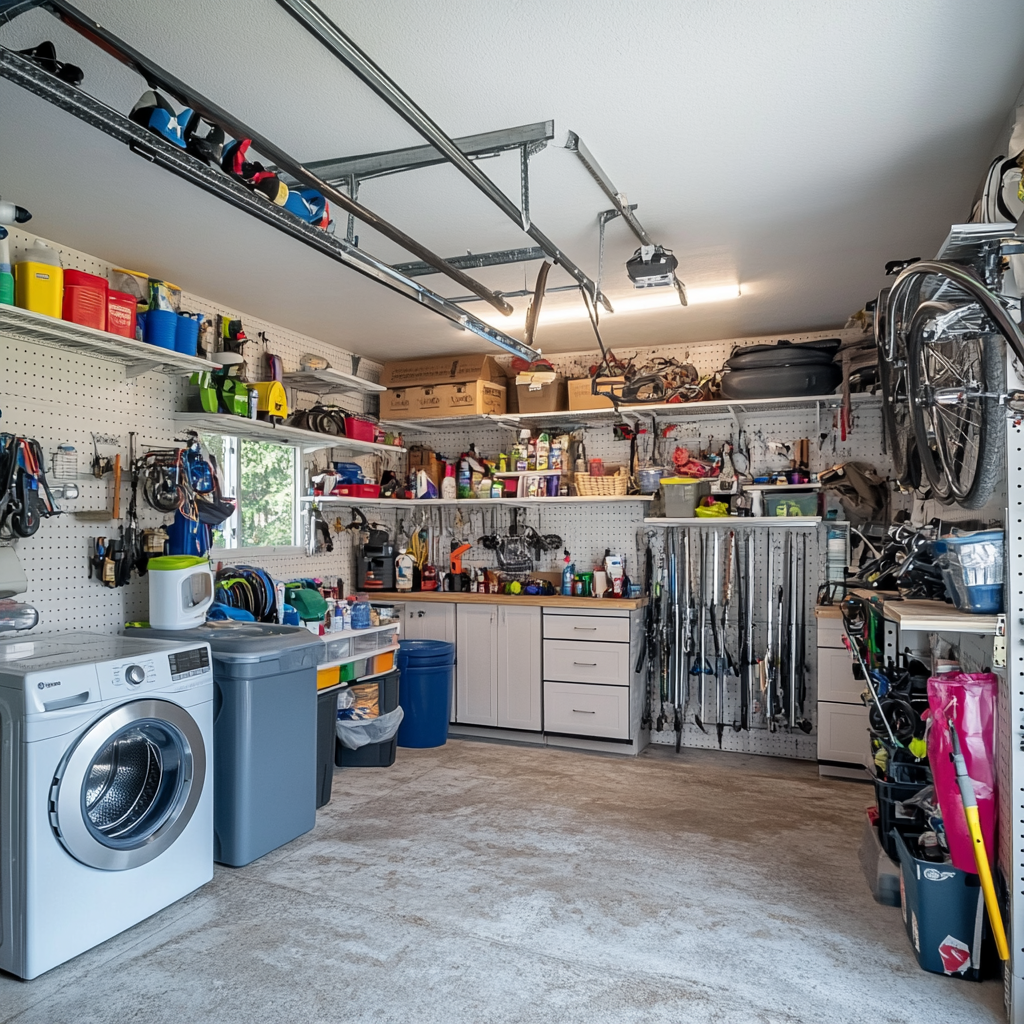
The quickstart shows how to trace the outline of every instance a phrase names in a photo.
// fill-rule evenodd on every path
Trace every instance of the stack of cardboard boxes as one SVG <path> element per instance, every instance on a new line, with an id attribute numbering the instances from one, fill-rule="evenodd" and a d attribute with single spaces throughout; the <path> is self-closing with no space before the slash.
<path id="1" fill-rule="evenodd" d="M 491 355 L 479 355 L 433 357 L 385 363 L 380 382 L 389 389 L 380 398 L 380 415 L 382 419 L 411 420 L 487 414 L 500 415 L 507 412 L 507 383 L 504 370 Z"/>

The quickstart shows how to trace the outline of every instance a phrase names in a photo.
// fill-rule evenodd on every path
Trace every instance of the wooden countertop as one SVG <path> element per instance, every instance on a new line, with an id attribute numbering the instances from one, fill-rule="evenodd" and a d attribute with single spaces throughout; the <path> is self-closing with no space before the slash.
<path id="1" fill-rule="evenodd" d="M 942 601 L 910 600 L 904 599 L 894 592 L 858 590 L 853 592 L 857 596 L 873 601 L 880 608 L 884 618 L 899 625 L 902 629 L 935 632 L 960 632 L 995 635 L 998 628 L 998 616 L 960 612 L 953 606 Z M 838 605 L 820 606 L 815 607 L 816 618 L 841 618 L 841 613 Z"/>
<path id="2" fill-rule="evenodd" d="M 370 601 L 376 604 L 393 604 L 410 602 L 425 603 L 443 603 L 581 609 L 621 610 L 630 611 L 645 607 L 646 598 L 627 599 L 623 598 L 600 599 L 581 597 L 494 594 L 404 591 L 400 592 L 369 592 Z"/>

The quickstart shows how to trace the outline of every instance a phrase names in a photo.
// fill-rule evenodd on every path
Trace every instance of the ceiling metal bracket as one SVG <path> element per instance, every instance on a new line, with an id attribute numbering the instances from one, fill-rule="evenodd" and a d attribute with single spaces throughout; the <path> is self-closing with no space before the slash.
<path id="1" fill-rule="evenodd" d="M 251 140 L 254 149 L 298 182 L 321 193 L 333 204 L 351 214 L 412 254 L 432 264 L 506 315 L 514 311 L 511 306 L 479 282 L 460 271 L 446 266 L 441 258 L 400 229 L 322 179 L 256 131 L 155 63 L 65 0 L 42 0 L 40 5 L 81 35 L 142 77 L 151 88 L 162 90 L 193 110 L 209 123 L 217 125 L 233 138 Z"/>
<path id="2" fill-rule="evenodd" d="M 316 39 L 342 62 L 460 171 L 503 212 L 518 225 L 523 225 L 523 213 L 498 187 L 416 103 L 311 0 L 276 0 Z M 552 259 L 590 292 L 609 312 L 613 311 L 611 303 L 596 287 L 595 283 L 532 222 L 526 232 Z"/>
<path id="3" fill-rule="evenodd" d="M 636 204 L 629 204 L 624 194 L 618 191 L 596 159 L 576 133 L 569 130 L 565 148 L 576 155 L 591 176 L 614 205 L 615 214 L 620 215 L 643 246 L 652 246 L 656 244 L 635 215 Z M 685 290 L 685 285 L 674 276 L 673 284 L 683 307 L 688 305 Z M 600 222 L 603 230 L 604 222 Z M 613 219 L 613 215 L 606 218 Z"/>
<path id="4" fill-rule="evenodd" d="M 547 255 L 540 247 L 523 248 L 497 251 L 476 254 L 470 253 L 460 256 L 446 258 L 445 262 L 460 269 L 470 269 L 532 261 L 542 259 Z M 395 269 L 410 277 L 424 276 L 437 273 L 437 269 L 424 262 L 412 262 L 395 265 Z M 511 293 L 501 292 L 500 295 L 506 296 Z"/>

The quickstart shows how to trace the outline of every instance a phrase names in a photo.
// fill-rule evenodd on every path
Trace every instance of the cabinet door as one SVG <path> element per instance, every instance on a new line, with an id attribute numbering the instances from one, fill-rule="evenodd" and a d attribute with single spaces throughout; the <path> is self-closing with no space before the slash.
<path id="1" fill-rule="evenodd" d="M 497 669 L 497 723 L 500 727 L 534 731 L 541 731 L 541 609 L 533 607 L 511 607 L 502 605 L 498 609 Z"/>
<path id="2" fill-rule="evenodd" d="M 455 643 L 456 639 L 456 620 L 454 603 L 407 602 L 405 606 L 405 639 L 432 639 Z"/>
<path id="3" fill-rule="evenodd" d="M 456 616 L 454 603 L 406 602 L 403 626 L 403 637 L 407 639 L 432 639 L 456 644 Z M 456 681 L 453 673 L 451 703 L 451 722 L 457 722 L 457 704 Z"/>
<path id="4" fill-rule="evenodd" d="M 496 605 L 456 605 L 456 665 L 457 723 L 497 726 L 497 639 L 498 629 Z"/>

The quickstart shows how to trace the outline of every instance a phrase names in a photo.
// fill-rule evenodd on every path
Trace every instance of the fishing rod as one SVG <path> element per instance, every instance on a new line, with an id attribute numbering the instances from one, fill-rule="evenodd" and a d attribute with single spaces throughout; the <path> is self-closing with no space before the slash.
<path id="1" fill-rule="evenodd" d="M 699 535 L 699 543 L 700 559 L 698 580 L 700 588 L 699 630 L 699 662 L 695 669 L 698 679 L 698 710 L 694 716 L 695 723 L 702 732 L 706 732 L 703 721 L 705 701 L 705 676 L 708 670 L 706 654 L 707 614 L 707 575 L 706 571 L 707 541 L 705 534 L 701 531 Z"/>
<path id="2" fill-rule="evenodd" d="M 677 625 L 682 631 L 678 636 L 677 649 L 680 653 L 680 658 L 677 664 L 677 688 L 675 711 L 676 753 L 680 752 L 682 728 L 685 712 L 689 699 L 689 676 L 693 654 L 692 617 L 691 559 L 690 554 L 690 531 L 686 528 L 682 532 L 683 558 L 683 569 L 682 580 L 683 592 L 676 604 Z M 685 615 L 685 623 L 679 623 L 681 612 Z"/>

